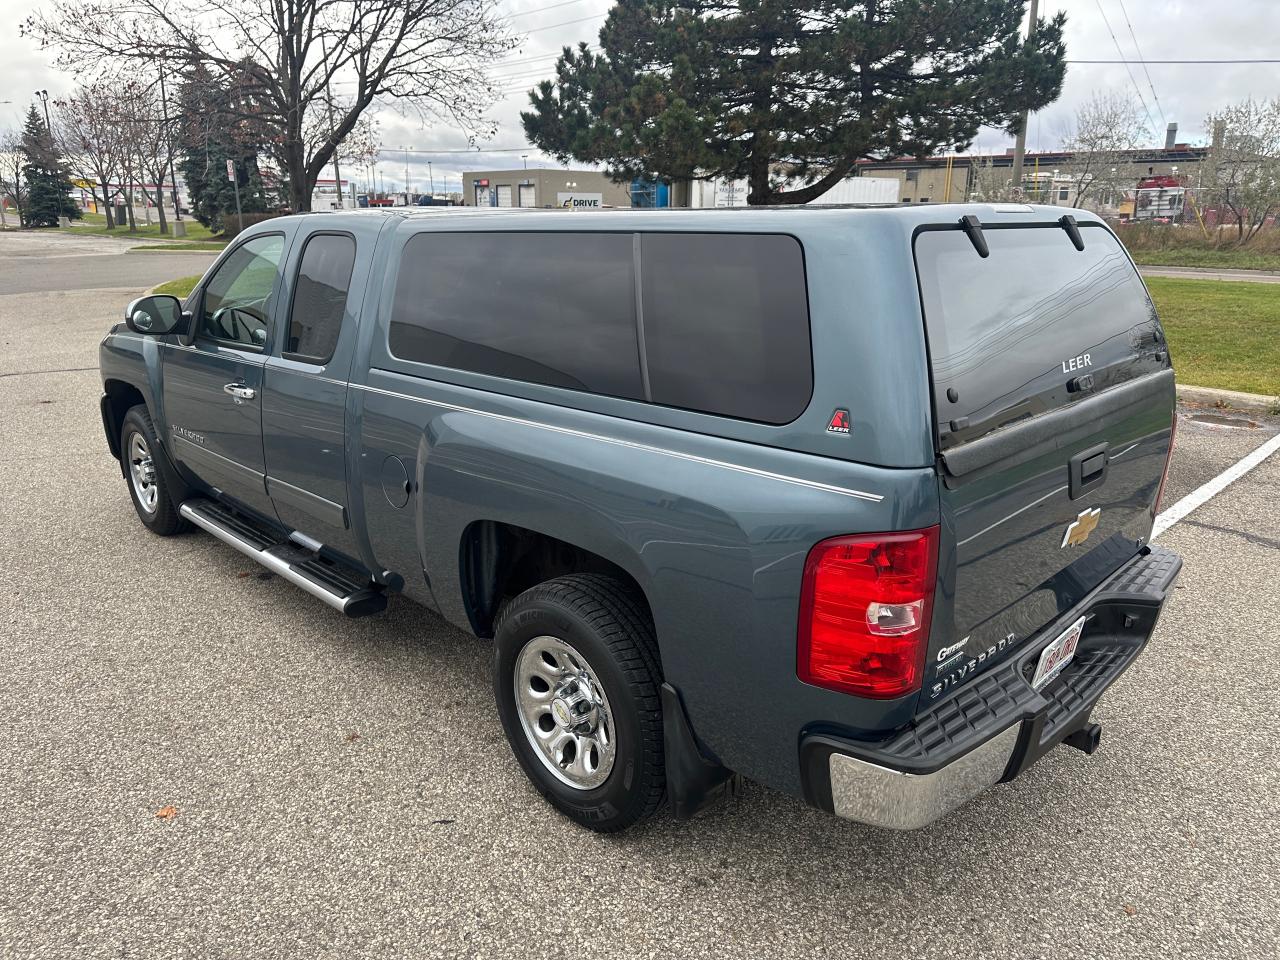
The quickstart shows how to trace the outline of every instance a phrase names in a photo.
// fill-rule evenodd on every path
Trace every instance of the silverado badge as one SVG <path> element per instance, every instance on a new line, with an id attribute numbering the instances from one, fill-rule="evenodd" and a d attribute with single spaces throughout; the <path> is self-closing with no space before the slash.
<path id="1" fill-rule="evenodd" d="M 1077 546 L 1085 542 L 1099 523 L 1100 508 L 1082 510 L 1073 522 L 1068 525 L 1061 544 L 1062 549 L 1068 546 Z"/>

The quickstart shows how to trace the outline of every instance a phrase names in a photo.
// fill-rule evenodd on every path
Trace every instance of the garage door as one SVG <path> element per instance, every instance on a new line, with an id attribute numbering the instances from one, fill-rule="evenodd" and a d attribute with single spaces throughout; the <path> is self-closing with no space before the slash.
<path id="1" fill-rule="evenodd" d="M 512 189 L 511 185 L 497 185 L 497 203 L 498 207 L 506 207 L 508 208 L 513 206 Z"/>
<path id="2" fill-rule="evenodd" d="M 519 206 L 524 207 L 531 208 L 536 206 L 535 184 L 520 184 L 518 189 L 519 199 Z"/>

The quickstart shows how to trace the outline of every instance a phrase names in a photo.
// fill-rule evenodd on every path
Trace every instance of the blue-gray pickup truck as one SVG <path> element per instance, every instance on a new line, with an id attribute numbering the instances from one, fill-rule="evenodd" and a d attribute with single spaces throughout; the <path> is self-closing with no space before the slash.
<path id="1" fill-rule="evenodd" d="M 102 424 L 142 524 L 163 537 L 197 526 L 349 617 L 378 614 L 396 593 L 492 643 L 495 706 L 517 761 L 547 801 L 584 826 L 617 831 L 664 807 L 684 818 L 735 792 L 745 776 L 844 817 L 901 830 L 929 824 L 1063 743 L 1092 754 L 1100 739 L 1091 709 L 1149 641 L 1181 560 L 1149 542 L 1176 428 L 1173 373 L 1163 330 L 1132 260 L 1105 223 L 1084 212 L 1048 207 L 978 204 L 706 211 L 376 211 L 279 217 L 238 235 L 183 303 L 162 295 L 137 299 L 101 344 Z"/>

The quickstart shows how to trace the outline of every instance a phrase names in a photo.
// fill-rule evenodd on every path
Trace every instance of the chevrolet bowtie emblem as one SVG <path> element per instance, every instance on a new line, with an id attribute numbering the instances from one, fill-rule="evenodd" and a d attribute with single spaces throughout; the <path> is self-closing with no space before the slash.
<path id="1" fill-rule="evenodd" d="M 1061 547 L 1077 546 L 1085 542 L 1097 526 L 1100 518 L 1100 508 L 1092 508 L 1080 512 L 1075 520 L 1069 524 L 1064 534 Z"/>

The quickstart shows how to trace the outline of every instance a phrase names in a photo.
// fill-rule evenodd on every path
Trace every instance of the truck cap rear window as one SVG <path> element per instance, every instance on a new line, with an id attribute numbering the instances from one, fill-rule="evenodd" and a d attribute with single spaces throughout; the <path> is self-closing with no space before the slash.
<path id="1" fill-rule="evenodd" d="M 1051 410 L 1149 370 L 1134 361 L 1143 347 L 1164 342 L 1144 285 L 1119 242 L 1107 229 L 1081 224 L 1085 248 L 1078 251 L 1065 231 L 1056 223 L 1051 227 L 986 228 L 983 233 L 991 255 L 980 258 L 962 229 L 924 230 L 915 239 L 915 254 L 930 353 L 940 446 L 945 448 L 976 438 L 1006 424 Z"/>

